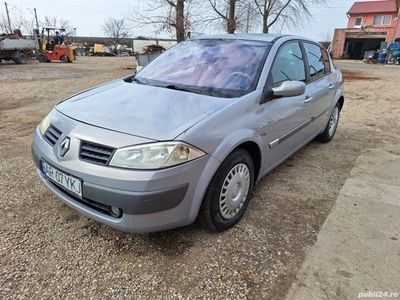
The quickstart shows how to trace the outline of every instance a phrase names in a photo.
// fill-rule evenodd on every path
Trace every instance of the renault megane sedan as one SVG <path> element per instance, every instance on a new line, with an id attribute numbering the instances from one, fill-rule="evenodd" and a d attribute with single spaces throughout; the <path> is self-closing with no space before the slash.
<path id="1" fill-rule="evenodd" d="M 328 143 L 333 138 L 338 125 L 339 115 L 344 103 L 342 74 L 333 64 L 327 52 L 320 44 L 302 37 L 259 34 L 245 34 L 202 37 L 181 42 L 134 75 L 89 89 L 64 100 L 54 107 L 36 129 L 32 146 L 33 157 L 40 178 L 50 191 L 70 207 L 95 220 L 124 231 L 143 232 L 159 231 L 191 224 L 198 216 L 213 230 L 225 230 L 235 225 L 242 217 L 250 200 L 254 184 L 267 173 L 313 139 Z"/>

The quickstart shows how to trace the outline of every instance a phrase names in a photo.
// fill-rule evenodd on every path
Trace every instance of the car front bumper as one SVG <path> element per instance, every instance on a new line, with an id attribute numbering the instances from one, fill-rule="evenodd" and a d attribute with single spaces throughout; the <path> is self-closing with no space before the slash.
<path id="1" fill-rule="evenodd" d="M 208 155 L 182 165 L 161 170 L 151 171 L 122 169 L 94 164 L 79 160 L 79 148 L 82 132 L 90 132 L 93 128 L 88 125 L 71 120 L 62 122 L 56 118 L 53 124 L 63 132 L 61 139 L 67 135 L 71 140 L 71 148 L 63 158 L 58 155 L 57 147 L 60 141 L 53 147 L 45 141 L 39 131 L 35 131 L 32 147 L 33 159 L 37 167 L 37 172 L 40 178 L 47 188 L 67 205 L 90 218 L 123 231 L 136 232 L 150 232 L 164 230 L 187 225 L 191 223 L 196 219 L 204 193 L 212 176 L 219 165 L 219 161 Z M 82 199 L 76 197 L 46 177 L 41 170 L 41 159 L 62 171 L 82 180 Z M 96 128 L 99 133 L 96 142 L 101 144 L 107 141 L 114 146 L 118 146 L 113 142 L 117 136 L 119 142 L 124 135 L 103 129 Z M 114 217 L 108 213 L 112 207 L 119 208 L 122 212 L 121 217 Z M 126 136 L 126 142 L 131 143 L 131 137 Z"/>

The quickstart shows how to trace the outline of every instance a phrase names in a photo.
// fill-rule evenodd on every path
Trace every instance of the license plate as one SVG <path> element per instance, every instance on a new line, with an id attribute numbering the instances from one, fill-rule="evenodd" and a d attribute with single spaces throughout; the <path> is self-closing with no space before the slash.
<path id="1" fill-rule="evenodd" d="M 81 198 L 82 198 L 82 184 L 81 180 L 65 173 L 52 166 L 46 162 L 42 160 L 41 163 L 42 171 L 44 175 L 52 181 L 59 185 L 63 187 L 67 190 Z"/>

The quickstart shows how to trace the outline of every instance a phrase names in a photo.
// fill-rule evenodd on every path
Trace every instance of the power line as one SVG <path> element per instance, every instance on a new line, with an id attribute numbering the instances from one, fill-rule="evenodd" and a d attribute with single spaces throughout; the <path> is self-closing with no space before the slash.
<path id="1" fill-rule="evenodd" d="M 70 7 L 75 7 L 80 8 L 84 7 L 94 9 L 98 7 L 103 8 L 115 8 L 113 7 L 119 8 L 123 8 L 132 7 L 129 5 L 117 5 L 113 4 L 107 5 L 95 4 L 91 5 L 83 4 L 69 4 L 65 6 L 63 5 L 52 3 L 44 4 L 46 3 L 39 3 L 34 5 L 36 6 L 34 7 L 58 7 L 64 9 Z M 9 6 L 17 7 L 21 7 L 21 5 L 9 4 Z"/>

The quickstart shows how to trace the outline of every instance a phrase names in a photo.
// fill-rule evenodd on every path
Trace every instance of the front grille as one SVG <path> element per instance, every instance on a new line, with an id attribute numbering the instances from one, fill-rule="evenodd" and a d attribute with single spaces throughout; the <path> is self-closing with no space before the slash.
<path id="1" fill-rule="evenodd" d="M 43 137 L 50 145 L 54 146 L 62 135 L 62 132 L 54 126 L 51 123 L 43 135 Z"/>
<path id="2" fill-rule="evenodd" d="M 109 161 L 110 161 L 115 150 L 114 148 L 109 147 L 89 142 L 85 141 L 81 142 L 80 150 L 80 154 L 79 156 L 81 160 L 97 164 L 104 165 L 108 165 Z"/>

